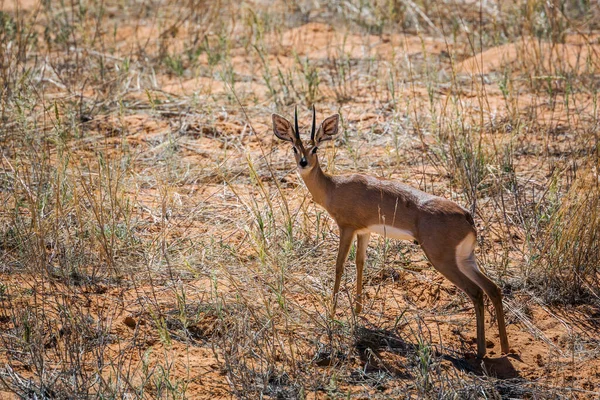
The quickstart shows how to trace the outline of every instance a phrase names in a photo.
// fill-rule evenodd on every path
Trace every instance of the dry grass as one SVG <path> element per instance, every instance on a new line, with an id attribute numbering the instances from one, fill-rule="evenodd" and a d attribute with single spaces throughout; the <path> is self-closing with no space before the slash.
<path id="1" fill-rule="evenodd" d="M 600 169 L 598 99 L 600 68 L 600 8 L 586 1 L 489 3 L 413 1 L 266 2 L 190 1 L 0 1 L 0 304 L 0 398 L 232 398 L 586 398 L 600 395 L 599 327 Z M 296 103 L 306 124 L 313 102 L 321 118 L 336 111 L 342 115 L 342 136 L 321 155 L 330 173 L 357 171 L 392 178 L 456 201 L 475 211 L 480 238 L 478 258 L 488 274 L 503 286 L 508 311 L 509 335 L 517 356 L 500 356 L 491 319 L 489 358 L 480 363 L 473 358 L 474 318 L 464 295 L 433 272 L 417 245 L 374 238 L 369 249 L 364 314 L 354 316 L 349 305 L 354 286 L 353 249 L 343 283 L 344 294 L 335 319 L 327 318 L 338 232 L 331 218 L 312 201 L 295 170 L 288 148 L 274 140 L 269 124 L 272 111 L 287 115 Z"/>

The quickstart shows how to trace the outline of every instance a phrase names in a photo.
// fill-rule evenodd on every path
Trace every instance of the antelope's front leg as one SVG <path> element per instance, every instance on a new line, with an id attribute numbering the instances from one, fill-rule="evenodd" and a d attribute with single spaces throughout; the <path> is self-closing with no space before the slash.
<path id="1" fill-rule="evenodd" d="M 354 230 L 347 228 L 340 228 L 340 240 L 339 247 L 336 264 L 335 276 L 335 280 L 333 292 L 332 303 L 331 317 L 334 318 L 335 314 L 336 305 L 337 299 L 337 295 L 339 291 L 340 284 L 344 269 L 344 265 L 347 258 L 354 235 Z"/>
<path id="2" fill-rule="evenodd" d="M 356 265 L 357 271 L 356 305 L 355 311 L 358 315 L 362 310 L 362 292 L 363 272 L 364 264 L 366 260 L 366 255 L 369 241 L 370 237 L 370 233 L 369 232 L 357 235 Z"/>

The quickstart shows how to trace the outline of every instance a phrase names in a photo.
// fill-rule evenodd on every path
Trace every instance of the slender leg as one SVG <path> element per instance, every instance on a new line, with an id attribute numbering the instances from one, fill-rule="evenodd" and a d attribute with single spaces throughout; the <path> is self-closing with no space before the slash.
<path id="1" fill-rule="evenodd" d="M 335 315 L 335 311 L 337 299 L 337 295 L 339 291 L 340 284 L 342 275 L 344 270 L 344 265 L 348 255 L 354 235 L 354 230 L 349 228 L 344 228 L 340 227 L 340 240 L 338 254 L 336 263 L 335 280 L 333 292 L 332 303 L 331 317 L 333 318 Z"/>
<path id="2" fill-rule="evenodd" d="M 502 353 L 508 354 L 510 350 L 507 334 L 502 300 L 502 294 L 500 288 L 477 268 L 476 259 L 473 252 L 468 256 L 459 260 L 459 267 L 464 274 L 478 285 L 487 294 L 495 308 L 499 332 Z"/>
<path id="3" fill-rule="evenodd" d="M 366 258 L 366 254 L 370 237 L 370 233 L 366 233 L 357 235 L 357 248 L 356 259 L 357 277 L 356 300 L 356 306 L 355 310 L 358 315 L 362 310 L 362 291 L 363 271 L 364 265 Z"/>
<path id="4" fill-rule="evenodd" d="M 453 283 L 460 289 L 470 298 L 474 305 L 476 320 L 477 342 L 477 357 L 482 358 L 486 353 L 485 328 L 483 291 L 477 284 L 470 280 L 467 276 L 460 272 L 455 262 L 442 265 L 441 268 L 437 267 L 438 271 Z"/>
<path id="5" fill-rule="evenodd" d="M 476 318 L 477 342 L 477 357 L 482 358 L 485 356 L 486 352 L 485 329 L 484 303 L 483 298 L 483 292 L 480 288 L 479 290 L 477 290 L 475 295 L 467 293 L 471 299 L 474 305 Z"/>
<path id="6" fill-rule="evenodd" d="M 472 301 L 474 305 L 476 319 L 477 333 L 477 357 L 482 358 L 486 353 L 484 312 L 483 291 L 476 282 L 472 281 L 467 275 L 460 270 L 455 259 L 453 252 L 447 253 L 442 255 L 439 251 L 431 255 L 424 246 L 422 246 L 426 254 L 433 265 L 440 273 L 465 293 Z"/>
<path id="7" fill-rule="evenodd" d="M 443 275 L 453 283 L 466 294 L 470 298 L 474 305 L 476 320 L 477 342 L 477 357 L 481 358 L 486 354 L 485 331 L 483 292 L 481 288 L 458 270 L 456 263 L 451 263 L 449 264 L 445 264 L 438 267 L 434 264 L 438 270 Z"/>

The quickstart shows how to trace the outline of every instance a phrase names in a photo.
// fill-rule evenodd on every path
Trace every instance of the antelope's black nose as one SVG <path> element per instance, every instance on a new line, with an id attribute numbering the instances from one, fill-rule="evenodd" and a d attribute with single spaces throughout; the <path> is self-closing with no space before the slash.
<path id="1" fill-rule="evenodd" d="M 305 157 L 302 157 L 299 163 L 300 166 L 302 167 L 306 167 L 308 163 Z"/>

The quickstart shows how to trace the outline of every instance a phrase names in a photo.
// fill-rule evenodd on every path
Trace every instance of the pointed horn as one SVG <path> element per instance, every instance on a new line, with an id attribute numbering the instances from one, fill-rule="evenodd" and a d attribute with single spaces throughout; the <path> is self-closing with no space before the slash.
<path id="1" fill-rule="evenodd" d="M 316 132 L 316 113 L 314 104 L 313 103 L 312 112 L 313 110 L 312 123 L 311 136 L 311 140 L 313 143 L 314 145 L 314 141 Z"/>
<path id="2" fill-rule="evenodd" d="M 296 138 L 299 139 L 300 139 L 300 135 L 298 123 L 297 106 L 296 104 L 295 109 L 295 128 Z"/>

